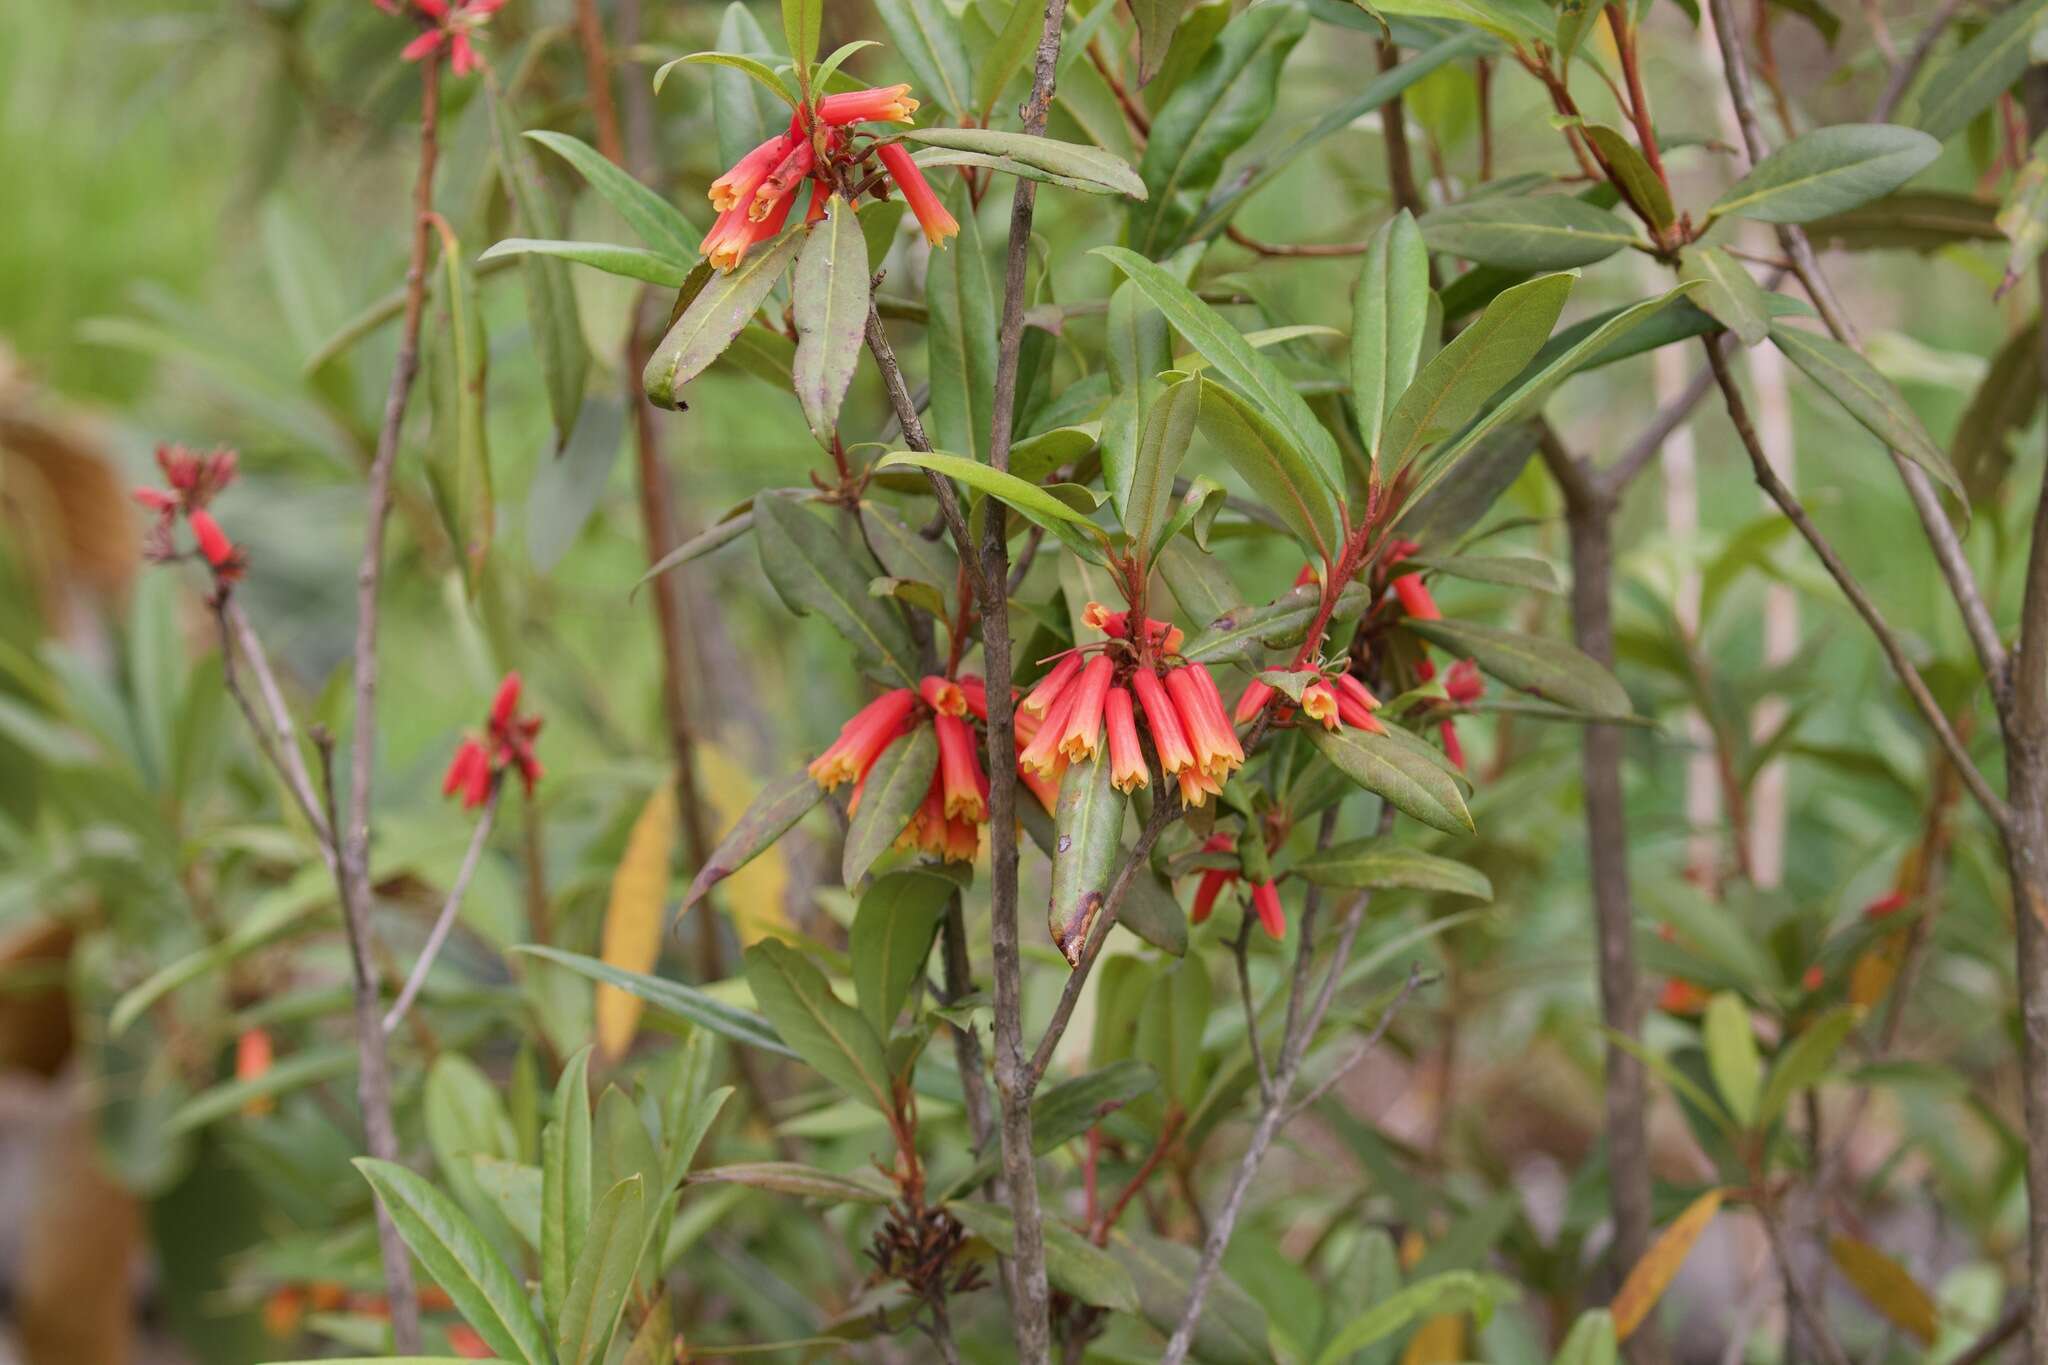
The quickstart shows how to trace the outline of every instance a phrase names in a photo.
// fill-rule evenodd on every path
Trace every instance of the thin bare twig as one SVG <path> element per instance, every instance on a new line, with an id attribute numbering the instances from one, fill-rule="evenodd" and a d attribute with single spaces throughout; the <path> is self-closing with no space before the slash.
<path id="1" fill-rule="evenodd" d="M 253 626 L 226 585 L 217 585 L 214 607 L 221 643 L 225 686 L 242 711 L 266 760 L 286 785 L 307 820 L 330 872 L 338 866 L 333 833 L 298 747 L 295 725 Z M 267 720 L 259 714 L 240 682 L 235 660 L 237 646 L 255 678 L 267 712 Z"/>
<path id="2" fill-rule="evenodd" d="M 1352 1048 L 1330 1073 L 1314 1086 L 1289 1108 L 1282 1120 L 1282 1128 L 1316 1104 L 1368 1055 L 1378 1046 L 1409 997 L 1416 989 L 1435 980 L 1434 974 L 1425 974 L 1418 964 L 1411 964 L 1409 972 L 1401 987 L 1369 1034 Z"/>
<path id="3" fill-rule="evenodd" d="M 1824 1318 L 1793 1271 L 1786 1242 L 1775 1211 L 1762 1199 L 1755 1206 L 1782 1274 L 1788 1307 L 1793 1316 L 1804 1326 L 1810 1343 L 1829 1365 L 1849 1365 L 1848 1357 L 1829 1329 Z"/>
<path id="4" fill-rule="evenodd" d="M 906 446 L 926 454 L 933 450 L 883 324 L 871 300 L 866 325 L 866 339 L 869 352 L 875 361 Z M 980 561 L 951 480 L 933 470 L 924 470 L 944 521 L 958 551 L 961 565 L 967 572 L 978 601 L 986 604 L 987 596 Z"/>
<path id="5" fill-rule="evenodd" d="M 387 1036 L 395 1031 L 426 982 L 436 959 L 449 934 L 492 829 L 504 788 L 503 775 L 499 774 L 493 781 L 456 876 L 412 971 L 405 982 L 397 999 L 382 1020 L 381 1028 Z"/>
<path id="6" fill-rule="evenodd" d="M 1260 1029 L 1256 1026 L 1257 1008 L 1251 984 L 1247 949 L 1254 916 L 1246 914 L 1232 947 L 1242 1009 L 1248 1022 L 1247 1037 L 1258 1082 L 1259 1094 L 1263 1103 L 1271 1103 L 1273 1095 L 1273 1078 L 1265 1057 Z"/>

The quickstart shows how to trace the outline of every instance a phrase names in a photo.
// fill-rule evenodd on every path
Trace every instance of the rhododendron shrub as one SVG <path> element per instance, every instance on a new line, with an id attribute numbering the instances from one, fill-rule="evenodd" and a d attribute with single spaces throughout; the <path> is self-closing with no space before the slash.
<path id="1" fill-rule="evenodd" d="M 723 1358 L 1295 1362 L 1730 1358 L 1771 1338 L 1780 1358 L 1839 1363 L 2048 1350 L 2048 553 L 2019 489 L 2047 356 L 2026 280 L 2048 235 L 2048 67 L 2031 66 L 2048 3 L 1944 7 L 1350 0 L 892 0 L 652 7 L 631 0 L 328 0 L 251 15 L 317 119 L 380 171 L 299 188 L 314 203 L 378 194 L 379 241 L 325 267 L 279 209 L 261 228 L 284 349 L 204 345 L 120 537 L 150 569 L 101 687 L 84 652 L 0 642 L 0 762 L 25 753 L 29 795 L 0 803 L 10 905 L 57 901 L 99 1131 L 163 1223 L 165 1280 L 253 1334 L 218 1358 L 485 1359 L 563 1365 Z M 197 1295 L 171 1240 L 196 1205 L 253 1213 L 220 1282 Z M 1940 335 L 1868 303 L 1863 275 L 1914 271 L 1905 306 L 1976 309 Z M 151 321 L 98 319 L 94 345 L 162 350 L 187 316 L 157 299 Z M 65 509 L 48 442 L 0 507 Z M 1666 485 L 1661 527 L 1631 488 L 1652 468 Z"/>

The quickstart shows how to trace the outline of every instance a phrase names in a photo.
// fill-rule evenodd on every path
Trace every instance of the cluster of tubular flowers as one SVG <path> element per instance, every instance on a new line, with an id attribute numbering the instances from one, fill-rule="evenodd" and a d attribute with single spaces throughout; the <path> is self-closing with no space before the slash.
<path id="1" fill-rule="evenodd" d="M 1240 869 L 1230 868 L 1206 868 L 1202 870 L 1189 922 L 1199 925 L 1208 920 L 1222 891 L 1229 886 L 1239 884 L 1243 879 Z M 1251 905 L 1262 927 L 1271 938 L 1279 940 L 1285 937 L 1286 921 L 1276 882 L 1269 880 L 1251 885 Z M 1211 836 L 1203 845 L 1203 851 L 1209 853 L 1233 851 L 1237 844 L 1229 834 L 1219 833 Z"/>
<path id="2" fill-rule="evenodd" d="M 854 147 L 848 128 L 861 122 L 910 123 L 919 104 L 906 84 L 825 95 L 809 111 L 795 111 L 787 131 L 765 140 L 714 181 L 707 194 L 719 216 L 700 246 L 714 268 L 729 271 L 737 266 L 752 246 L 780 234 L 804 182 L 812 183 L 806 222 L 821 219 L 834 186 L 851 178 L 836 174 L 865 155 Z M 929 243 L 941 246 L 959 228 L 906 150 L 899 143 L 885 143 L 874 150 L 919 222 Z"/>
<path id="3" fill-rule="evenodd" d="M 927 675 L 917 689 L 895 688 L 867 704 L 843 725 L 836 740 L 807 767 L 810 777 L 828 791 L 853 782 L 849 813 L 857 811 L 867 777 L 884 752 L 928 720 L 938 741 L 939 759 L 927 794 L 895 840 L 898 849 L 916 849 L 943 860 L 971 862 L 978 852 L 981 826 L 988 821 L 989 782 L 979 757 L 980 743 L 966 718 L 970 713 L 986 721 L 986 696 L 984 680 L 970 675 L 954 680 Z"/>
<path id="4" fill-rule="evenodd" d="M 401 60 L 415 63 L 447 47 L 452 73 L 458 77 L 467 76 L 483 64 L 469 35 L 504 4 L 506 0 L 408 0 L 412 9 L 431 22 L 432 26 L 409 43 L 401 52 Z M 399 0 L 374 0 L 378 7 L 388 13 L 400 13 Z"/>
<path id="5" fill-rule="evenodd" d="M 1397 575 L 1389 585 L 1407 617 L 1419 620 L 1438 620 L 1442 615 L 1420 572 Z M 1484 686 L 1474 661 L 1465 659 L 1454 662 L 1445 679 L 1445 690 L 1449 700 L 1460 706 L 1469 705 L 1483 694 Z M 1461 771 L 1466 765 L 1453 719 L 1446 718 L 1440 724 L 1439 731 L 1446 755 Z M 1389 563 L 1397 563 L 1421 547 L 1411 541 L 1394 541 L 1388 548 Z M 1424 652 L 1418 664 L 1418 677 L 1427 683 L 1435 677 L 1435 666 Z"/>
<path id="6" fill-rule="evenodd" d="M 193 535 L 194 544 L 220 584 L 227 585 L 239 580 L 247 564 L 241 548 L 234 544 L 207 509 L 209 502 L 235 480 L 239 461 L 234 451 L 223 449 L 203 454 L 178 445 L 159 445 L 155 456 L 168 488 L 137 487 L 131 496 L 156 517 L 144 540 L 144 557 L 152 562 L 167 562 L 178 558 L 173 529 L 181 513 Z"/>
<path id="7" fill-rule="evenodd" d="M 464 809 L 473 809 L 485 803 L 501 775 L 508 770 L 516 772 L 529 799 L 543 770 L 534 753 L 534 743 L 544 718 L 517 714 L 522 682 L 517 671 L 506 674 L 490 706 L 483 735 L 466 735 L 456 749 L 445 774 L 442 789 L 443 797 L 459 797 Z"/>
<path id="8" fill-rule="evenodd" d="M 1325 677 L 1317 670 L 1305 667 L 1292 671 L 1317 675 L 1302 689 L 1300 707 L 1303 714 L 1334 732 L 1346 726 L 1382 735 L 1386 729 L 1374 714 L 1382 704 L 1359 679 L 1348 673 Z M 1238 724 L 1250 723 L 1277 695 L 1277 689 L 1255 677 L 1240 696 L 1233 713 L 1233 720 Z"/>
<path id="9" fill-rule="evenodd" d="M 1023 697 L 1016 711 L 1020 772 L 1048 809 L 1068 764 L 1095 759 L 1107 743 L 1112 785 L 1124 794 L 1149 785 L 1150 775 L 1138 734 L 1141 718 L 1165 776 L 1177 784 L 1184 804 L 1195 808 L 1220 792 L 1229 775 L 1246 760 L 1215 682 L 1206 667 L 1195 662 L 1159 669 L 1146 660 L 1173 656 L 1182 642 L 1182 632 L 1169 623 L 1146 618 L 1138 649 L 1085 646 L 1060 655 L 1050 672 Z M 1119 643 L 1132 641 L 1129 612 L 1110 612 L 1097 603 L 1088 603 L 1083 620 Z"/>

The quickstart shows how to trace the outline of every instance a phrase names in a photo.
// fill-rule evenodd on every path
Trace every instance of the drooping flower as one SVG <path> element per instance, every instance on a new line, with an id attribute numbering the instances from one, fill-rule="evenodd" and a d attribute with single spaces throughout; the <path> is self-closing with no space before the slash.
<path id="1" fill-rule="evenodd" d="M 1310 718 L 1321 722 L 1327 730 L 1336 730 L 1342 727 L 1337 696 L 1326 682 L 1319 679 L 1303 688 L 1301 700 L 1301 711 Z"/>
<path id="2" fill-rule="evenodd" d="M 534 742 L 544 722 L 540 716 L 520 716 L 517 709 L 523 687 L 519 673 L 512 671 L 502 679 L 487 713 L 484 736 L 465 736 L 458 744 L 443 778 L 442 795 L 459 797 L 465 810 L 484 805 L 502 774 L 509 770 L 517 774 L 529 798 L 543 771 L 534 751 Z"/>
<path id="3" fill-rule="evenodd" d="M 1202 871 L 1189 921 L 1198 925 L 1205 922 L 1212 914 L 1216 900 L 1224 888 L 1240 880 L 1239 871 L 1227 868 L 1206 868 Z M 1234 850 L 1235 842 L 1229 834 L 1217 833 L 1208 838 L 1203 845 L 1203 852 L 1228 852 Z"/>
<path id="4" fill-rule="evenodd" d="M 1235 725 L 1245 725 L 1254 720 L 1276 694 L 1276 689 L 1255 677 L 1247 685 L 1233 711 L 1232 718 Z"/>
<path id="5" fill-rule="evenodd" d="M 883 751 L 901 734 L 916 704 L 917 694 L 905 687 L 888 692 L 866 705 L 845 723 L 833 744 L 807 767 L 810 776 L 828 791 L 863 777 Z"/>
<path id="6" fill-rule="evenodd" d="M 452 73 L 458 77 L 467 76 L 482 65 L 470 37 L 506 0 L 410 0 L 414 9 L 432 21 L 434 25 L 407 44 L 401 53 L 401 59 L 410 62 L 421 60 L 447 47 Z M 380 7 L 395 13 L 394 7 L 380 1 Z"/>
<path id="7" fill-rule="evenodd" d="M 1262 927 L 1269 936 L 1276 940 L 1284 939 L 1286 930 L 1286 920 L 1276 884 L 1270 880 L 1254 886 L 1252 903 Z"/>
<path id="8" fill-rule="evenodd" d="M 473 737 L 465 737 L 458 745 L 444 776 L 441 793 L 445 797 L 459 795 L 465 809 L 472 809 L 481 805 L 487 796 L 491 780 L 489 756 L 482 743 Z"/>
<path id="9" fill-rule="evenodd" d="M 1074 686 L 1060 691 L 1042 718 L 1037 720 L 1019 757 L 1020 768 L 1035 774 L 1043 780 L 1056 784 L 1068 761 L 1061 744 L 1079 689 Z M 1031 713 L 1020 709 L 1018 720 L 1020 727 Z"/>
<path id="10" fill-rule="evenodd" d="M 764 221 L 793 194 L 798 186 L 809 174 L 815 162 L 815 150 L 808 139 L 794 141 L 754 191 L 748 211 L 749 218 L 756 222 Z M 782 211 L 785 217 L 788 210 L 783 206 Z"/>
<path id="11" fill-rule="evenodd" d="M 1373 733 L 1385 734 L 1385 726 L 1372 713 L 1380 708 L 1380 702 L 1362 682 L 1352 674 L 1339 674 L 1334 681 L 1339 717 L 1346 725 Z"/>
<path id="12" fill-rule="evenodd" d="M 238 1036 L 235 1059 L 235 1081 L 246 1083 L 257 1081 L 269 1073 L 274 1061 L 274 1047 L 269 1033 L 261 1028 L 248 1028 Z M 246 1101 L 242 1110 L 245 1116 L 255 1116 L 270 1112 L 275 1106 L 274 1095 L 259 1095 Z"/>
<path id="13" fill-rule="evenodd" d="M 1112 687 L 1107 694 L 1105 713 L 1111 769 L 1111 781 L 1114 789 L 1127 794 L 1138 788 L 1149 786 L 1149 774 L 1138 738 L 1131 693 L 1123 687 Z"/>
<path id="14" fill-rule="evenodd" d="M 1100 602 L 1090 601 L 1084 606 L 1082 623 L 1114 639 L 1130 639 L 1129 610 L 1112 611 Z M 1177 653 L 1185 638 L 1184 633 L 1172 623 L 1147 617 L 1145 621 L 1144 638 L 1163 655 Z"/>
<path id="15" fill-rule="evenodd" d="M 1195 758 L 1179 716 L 1158 674 L 1142 667 L 1133 672 L 1130 682 L 1141 707 L 1164 773 L 1172 778 L 1195 767 Z"/>
<path id="16" fill-rule="evenodd" d="M 1072 699 L 1058 742 L 1059 751 L 1071 763 L 1095 759 L 1100 747 L 1104 710 L 1114 673 L 1114 663 L 1107 654 L 1097 654 L 1084 668 L 1079 678 L 1070 688 Z"/>
<path id="17" fill-rule="evenodd" d="M 1026 694 L 1019 705 L 1019 711 L 1042 719 L 1049 715 L 1052 707 L 1075 676 L 1079 673 L 1087 661 L 1077 650 L 1064 655 L 1048 674 Z"/>
<path id="18" fill-rule="evenodd" d="M 245 566 L 245 559 L 241 551 L 224 532 L 209 512 L 200 507 L 189 511 L 187 518 L 200 553 L 220 581 L 229 583 L 239 579 Z"/>
<path id="19" fill-rule="evenodd" d="M 961 689 L 968 711 L 984 722 L 988 719 L 987 697 L 985 680 L 977 675 L 963 675 L 957 681 L 957 686 Z"/>
<path id="20" fill-rule="evenodd" d="M 1207 668 L 1197 663 L 1170 669 L 1165 676 L 1165 685 L 1196 763 L 1203 774 L 1219 781 L 1244 762 L 1244 755 Z"/>
<path id="21" fill-rule="evenodd" d="M 788 135 L 777 135 L 762 142 L 711 183 L 707 193 L 713 207 L 720 214 L 751 203 L 759 186 L 780 163 L 797 139 Z"/>
<path id="22" fill-rule="evenodd" d="M 1445 673 L 1444 686 L 1447 697 L 1453 702 L 1462 705 L 1468 705 L 1478 699 L 1484 693 L 1484 683 L 1476 664 L 1472 659 L 1460 659 Z"/>
<path id="23" fill-rule="evenodd" d="M 902 193 L 905 201 L 917 218 L 928 244 L 937 247 L 943 246 L 947 239 L 958 234 L 958 224 L 926 180 L 908 152 L 900 143 L 888 143 L 878 147 L 878 155 L 886 171 Z"/>
<path id="24" fill-rule="evenodd" d="M 1401 574 L 1393 580 L 1392 587 L 1408 617 L 1421 620 L 1441 620 L 1441 613 L 1423 580 L 1420 572 Z"/>
<path id="25" fill-rule="evenodd" d="M 935 714 L 933 723 L 938 741 L 940 760 L 938 774 L 943 790 L 943 812 L 948 819 L 963 817 L 977 823 L 986 822 L 989 784 L 976 753 L 977 746 L 972 731 L 957 715 L 941 711 Z"/>
<path id="26" fill-rule="evenodd" d="M 1710 997 L 1706 989 L 1697 983 L 1681 978 L 1669 978 L 1664 983 L 1659 994 L 1657 1007 L 1665 1013 L 1676 1015 L 1698 1015 L 1704 1013 Z"/>
<path id="27" fill-rule="evenodd" d="M 1868 903 L 1862 910 L 1863 916 L 1869 920 L 1877 920 L 1885 918 L 1907 907 L 1911 900 L 1903 891 L 1893 891 Z"/>

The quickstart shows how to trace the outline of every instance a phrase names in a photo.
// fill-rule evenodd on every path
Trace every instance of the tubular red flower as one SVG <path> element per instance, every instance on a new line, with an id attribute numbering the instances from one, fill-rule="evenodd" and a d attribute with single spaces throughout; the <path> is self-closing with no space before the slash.
<path id="1" fill-rule="evenodd" d="M 1272 880 L 1256 885 L 1253 891 L 1252 902 L 1262 927 L 1269 936 L 1276 940 L 1284 939 L 1286 931 L 1286 921 L 1276 884 Z"/>
<path id="2" fill-rule="evenodd" d="M 1298 587 L 1314 584 L 1319 581 L 1319 574 L 1315 566 L 1311 563 L 1305 563 L 1294 581 L 1293 586 Z"/>
<path id="3" fill-rule="evenodd" d="M 505 675 L 493 700 L 489 713 L 489 722 L 494 730 L 503 730 L 511 724 L 520 698 L 522 683 L 520 674 L 515 670 Z"/>
<path id="4" fill-rule="evenodd" d="M 1707 990 L 1695 983 L 1681 978 L 1670 978 L 1665 981 L 1658 999 L 1658 1008 L 1664 1012 L 1676 1015 L 1696 1015 L 1704 1012 L 1709 998 Z"/>
<path id="5" fill-rule="evenodd" d="M 944 823 L 945 857 L 948 861 L 973 862 L 978 853 L 980 838 L 980 827 L 977 823 L 962 819 L 953 819 Z"/>
<path id="6" fill-rule="evenodd" d="M 1187 665 L 1167 672 L 1165 683 L 1197 765 L 1203 772 L 1220 781 L 1243 762 L 1244 756 L 1207 670 L 1200 665 Z"/>
<path id="7" fill-rule="evenodd" d="M 826 216 L 826 206 L 832 192 L 831 187 L 823 180 L 814 180 L 805 220 L 807 226 L 823 220 Z"/>
<path id="8" fill-rule="evenodd" d="M 1407 573 L 1393 579 L 1392 587 L 1409 617 L 1422 620 L 1441 619 L 1441 614 L 1420 573 Z"/>
<path id="9" fill-rule="evenodd" d="M 815 160 L 815 150 L 808 139 L 795 141 L 755 190 L 748 216 L 756 222 L 764 220 L 785 199 L 791 196 L 811 170 Z"/>
<path id="10" fill-rule="evenodd" d="M 1361 706 L 1347 694 L 1339 693 L 1337 700 L 1339 720 L 1346 726 L 1376 734 L 1386 734 L 1386 727 L 1376 716 Z"/>
<path id="11" fill-rule="evenodd" d="M 1149 775 L 1137 734 L 1132 698 L 1129 691 L 1121 687 L 1111 687 L 1106 695 L 1105 714 L 1113 787 L 1126 794 L 1138 788 L 1149 786 Z"/>
<path id="12" fill-rule="evenodd" d="M 1203 924 L 1211 915 L 1216 900 L 1227 883 L 1234 879 L 1227 873 L 1217 868 L 1203 871 L 1197 890 L 1190 916 L 1190 923 Z"/>
<path id="13" fill-rule="evenodd" d="M 940 754 L 939 774 L 943 783 L 944 813 L 948 818 L 965 817 L 981 823 L 987 819 L 988 780 L 977 756 L 973 732 L 957 715 L 941 712 L 933 718 Z"/>
<path id="14" fill-rule="evenodd" d="M 1177 776 L 1195 765 L 1193 751 L 1177 712 L 1159 676 L 1148 669 L 1140 668 L 1132 674 L 1131 684 L 1143 713 L 1163 770 L 1169 776 Z"/>
<path id="15" fill-rule="evenodd" d="M 451 796 L 467 788 L 471 768 L 487 765 L 488 760 L 480 743 L 474 739 L 465 737 L 456 748 L 444 776 L 442 791 L 443 797 Z"/>
<path id="16" fill-rule="evenodd" d="M 1114 673 L 1114 662 L 1105 654 L 1099 654 L 1089 661 L 1078 680 L 1072 686 L 1073 702 L 1058 740 L 1059 751 L 1070 763 L 1093 759 L 1099 752 L 1105 703 Z"/>
<path id="17" fill-rule="evenodd" d="M 864 707 L 843 726 L 836 741 L 808 767 L 813 779 L 829 791 L 845 782 L 863 777 L 883 750 L 902 732 L 916 702 L 916 694 L 905 687 L 884 694 Z"/>
<path id="18" fill-rule="evenodd" d="M 1802 975 L 1801 982 L 1802 990 L 1809 994 L 1819 991 L 1825 983 L 1824 969 L 1817 963 L 1809 966 Z"/>
<path id="19" fill-rule="evenodd" d="M 1019 778 L 1037 799 L 1047 814 L 1051 816 L 1056 810 L 1059 787 L 1059 778 L 1064 772 L 1064 761 L 1061 761 L 1055 775 L 1050 779 L 1041 776 L 1035 771 L 1019 768 Z"/>
<path id="20" fill-rule="evenodd" d="M 756 191 L 788 153 L 795 139 L 786 135 L 779 135 L 768 139 L 749 152 L 710 185 L 708 196 L 714 208 L 722 214 L 736 207 L 744 207 L 752 202 Z"/>
<path id="21" fill-rule="evenodd" d="M 1381 703 L 1356 675 L 1345 673 L 1334 678 L 1333 683 L 1340 697 L 1347 697 L 1364 710 L 1369 712 L 1379 710 Z"/>
<path id="22" fill-rule="evenodd" d="M 145 508 L 160 514 L 168 514 L 174 512 L 178 505 L 176 497 L 154 487 L 138 486 L 131 491 L 132 499 Z"/>
<path id="23" fill-rule="evenodd" d="M 960 685 L 949 679 L 935 675 L 927 675 L 919 681 L 919 694 L 923 701 L 939 714 L 957 717 L 965 714 L 967 709 L 967 698 Z"/>
<path id="24" fill-rule="evenodd" d="M 1484 684 L 1475 662 L 1470 659 L 1460 659 L 1453 664 L 1445 675 L 1444 686 L 1447 697 L 1452 701 L 1461 705 L 1467 705 L 1476 700 L 1483 694 Z"/>
<path id="25" fill-rule="evenodd" d="M 256 1080 L 269 1072 L 274 1060 L 274 1049 L 269 1034 L 259 1027 L 243 1030 L 237 1040 L 235 1075 L 237 1080 L 246 1081 Z"/>
<path id="26" fill-rule="evenodd" d="M 1028 740 L 1019 755 L 1020 769 L 1032 772 L 1045 781 L 1057 783 L 1067 761 L 1060 744 L 1079 689 L 1075 686 L 1063 689 L 1044 718 L 1036 722 L 1028 735 L 1020 731 L 1020 737 Z M 1020 713 L 1020 727 L 1027 717 Z"/>
<path id="27" fill-rule="evenodd" d="M 210 566 L 216 569 L 228 568 L 236 558 L 236 548 L 210 514 L 201 508 L 188 512 L 188 519 L 200 552 Z"/>
<path id="28" fill-rule="evenodd" d="M 1191 764 L 1176 775 L 1176 781 L 1179 788 L 1183 804 L 1190 808 L 1200 808 L 1212 796 L 1221 796 L 1221 785 L 1216 779 L 1196 765 Z"/>
<path id="29" fill-rule="evenodd" d="M 903 850 L 917 849 L 938 856 L 943 855 L 945 815 L 940 781 L 936 773 L 925 798 L 892 843 L 895 848 Z"/>
<path id="30" fill-rule="evenodd" d="M 963 695 L 968 711 L 984 722 L 988 719 L 986 688 L 984 680 L 976 675 L 964 675 L 956 681 Z"/>
<path id="31" fill-rule="evenodd" d="M 715 269 L 728 272 L 738 264 L 752 240 L 752 225 L 743 206 L 736 206 L 720 214 L 700 244 L 700 250 Z"/>
<path id="32" fill-rule="evenodd" d="M 1907 907 L 1910 898 L 1903 892 L 1895 891 L 1872 901 L 1863 908 L 1862 914 L 1866 919 L 1875 920 L 1885 918 Z"/>
<path id="33" fill-rule="evenodd" d="M 1112 638 L 1125 638 L 1128 634 L 1128 611 L 1111 611 L 1102 603 L 1091 600 L 1085 604 L 1082 619 L 1083 624 Z"/>
<path id="34" fill-rule="evenodd" d="M 819 121 L 833 126 L 859 122 L 912 122 L 911 116 L 920 106 L 920 102 L 909 95 L 911 87 L 905 83 L 892 86 L 872 88 L 826 96 L 817 102 L 816 113 Z"/>
<path id="35" fill-rule="evenodd" d="M 1069 652 L 1057 662 L 1053 668 L 1023 699 L 1018 708 L 1019 713 L 1045 718 L 1074 677 L 1080 672 L 1086 661 L 1078 652 Z"/>
<path id="36" fill-rule="evenodd" d="M 1466 767 L 1464 752 L 1456 734 L 1454 723 L 1446 719 L 1440 726 L 1440 734 L 1446 756 L 1455 767 L 1462 772 Z"/>
<path id="37" fill-rule="evenodd" d="M 1275 695 L 1275 689 L 1254 677 L 1247 685 L 1232 713 L 1233 722 L 1238 725 L 1250 723 Z"/>
<path id="38" fill-rule="evenodd" d="M 943 246 L 946 240 L 959 232 L 958 225 L 925 179 L 908 152 L 900 143 L 886 143 L 878 148 L 878 154 L 886 171 L 901 191 L 906 202 L 918 220 L 928 243 L 933 246 Z"/>

